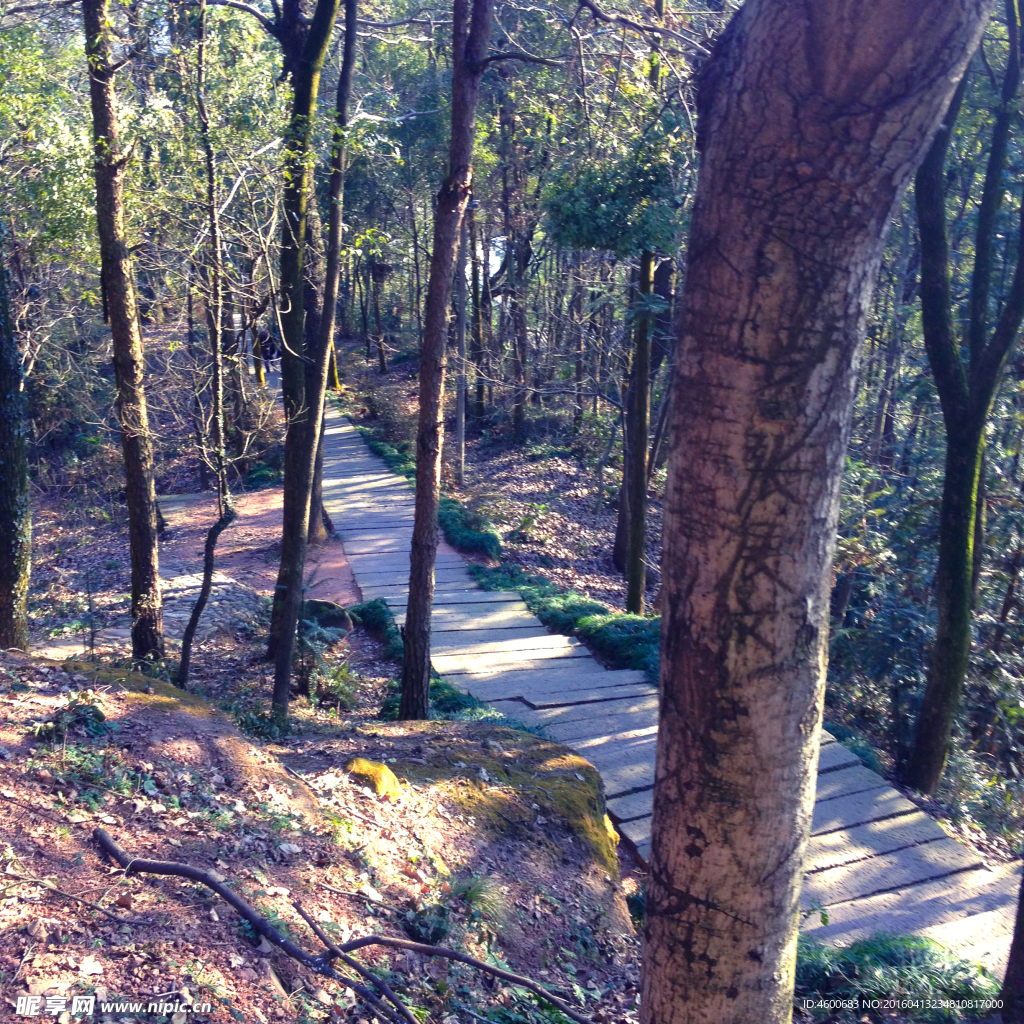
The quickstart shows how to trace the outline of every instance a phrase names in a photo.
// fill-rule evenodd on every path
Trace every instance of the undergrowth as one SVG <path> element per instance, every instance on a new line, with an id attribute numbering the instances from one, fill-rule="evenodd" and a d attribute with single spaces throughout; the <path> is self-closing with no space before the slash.
<path id="1" fill-rule="evenodd" d="M 529 608 L 548 628 L 556 632 L 581 637 L 616 669 L 635 669 L 644 671 L 655 684 L 659 679 L 660 617 L 646 617 L 615 612 L 599 602 L 571 590 L 565 591 L 549 581 L 529 573 L 516 565 L 507 563 L 493 569 L 479 566 L 470 566 L 469 573 L 484 590 L 517 590 Z"/>
<path id="2" fill-rule="evenodd" d="M 504 716 L 492 707 L 474 696 L 460 691 L 444 680 L 436 678 L 431 680 L 429 702 L 431 720 L 466 721 L 504 721 Z M 397 720 L 401 696 L 401 684 L 393 680 L 389 688 L 389 693 L 382 705 L 379 715 L 382 719 L 392 721 Z"/>
<path id="3" fill-rule="evenodd" d="M 955 1001 L 982 1001 L 998 998 L 999 985 L 983 967 L 961 958 L 935 941 L 918 936 L 898 936 L 879 934 L 844 947 L 830 947 L 809 936 L 800 936 L 796 969 L 796 1006 L 819 999 L 833 1003 L 856 1000 L 861 1008 L 844 1019 L 855 1021 L 881 1019 L 889 1011 L 881 1009 L 876 1016 L 861 1017 L 866 1002 L 877 1000 L 900 1000 L 903 1019 L 924 1022 L 942 1022 L 974 1019 L 974 1014 L 961 1012 Z M 835 1009 L 817 1011 L 807 1006 L 812 1019 L 839 1021 Z"/>
<path id="4" fill-rule="evenodd" d="M 387 656 L 392 659 L 401 662 L 404 655 L 404 644 L 391 612 L 384 600 L 378 598 L 373 600 L 350 606 L 346 610 L 354 622 L 380 637 L 384 642 Z"/>

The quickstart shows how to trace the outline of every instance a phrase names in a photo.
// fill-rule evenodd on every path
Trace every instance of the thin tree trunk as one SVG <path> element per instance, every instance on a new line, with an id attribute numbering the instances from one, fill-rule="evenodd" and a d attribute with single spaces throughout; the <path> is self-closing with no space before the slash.
<path id="1" fill-rule="evenodd" d="M 31 517 L 27 449 L 27 406 L 24 390 L 23 360 L 14 335 L 9 302 L 7 276 L 3 253 L 3 228 L 0 226 L 0 649 L 29 650 L 27 603 L 31 566 Z"/>
<path id="2" fill-rule="evenodd" d="M 116 67 L 111 58 L 109 6 L 107 0 L 82 0 L 93 126 L 96 205 L 104 296 L 110 322 L 117 393 L 117 407 L 125 466 L 132 584 L 132 656 L 138 661 L 164 658 L 162 610 L 159 579 L 157 510 L 153 473 L 153 455 L 144 387 L 144 357 L 131 262 L 125 231 L 124 176 L 132 151 L 122 154 L 120 149 L 114 89 Z"/>
<path id="3" fill-rule="evenodd" d="M 456 386 L 456 441 L 455 480 L 458 487 L 464 487 L 465 467 L 466 417 L 467 391 L 466 358 L 466 312 L 467 300 L 466 273 L 466 262 L 467 230 L 463 222 L 455 273 L 457 349 L 458 362 Z"/>
<path id="4" fill-rule="evenodd" d="M 304 564 L 308 515 L 303 477 L 308 430 L 309 396 L 305 395 L 306 372 L 303 357 L 305 322 L 304 291 L 305 232 L 312 175 L 308 160 L 315 119 L 318 84 L 341 0 L 318 0 L 300 54 L 292 73 L 294 89 L 292 110 L 287 135 L 280 271 L 282 344 L 281 377 L 287 424 L 284 465 L 281 561 L 273 599 L 267 654 L 278 662 L 279 641 L 285 637 L 289 581 Z M 278 715 L 288 708 L 288 680 L 281 687 L 278 673 L 275 669 L 274 708 Z M 289 634 L 285 646 L 291 651 L 293 639 Z"/>
<path id="5" fill-rule="evenodd" d="M 972 629 L 974 552 L 979 486 L 985 443 L 985 427 L 1007 355 L 1015 343 L 1024 315 L 1024 204 L 1019 211 L 1018 258 L 1011 288 L 995 325 L 989 330 L 988 317 L 996 220 L 1005 192 L 1005 169 L 1021 73 L 1019 17 L 1015 0 L 1005 0 L 1009 55 L 977 219 L 967 334 L 967 353 L 963 353 L 954 328 L 945 206 L 946 193 L 945 158 L 963 92 L 962 85 L 916 178 L 915 197 L 921 243 L 921 305 L 925 347 L 942 408 L 947 437 L 944 484 L 939 519 L 939 556 L 935 582 L 937 619 L 926 684 L 904 780 L 923 793 L 934 793 L 941 781 L 969 662 Z"/>
<path id="6" fill-rule="evenodd" d="M 627 576 L 626 612 L 639 615 L 643 615 L 646 578 L 647 448 L 649 435 L 650 375 L 651 356 L 650 317 L 641 311 L 636 326 L 633 385 L 630 390 L 630 408 L 632 423 L 630 431 L 629 531 L 626 572 Z M 638 290 L 642 300 L 650 297 L 653 285 L 654 252 L 646 251 L 641 256 Z"/>
<path id="7" fill-rule="evenodd" d="M 1003 1004 L 1002 1017 L 1004 1024 L 1024 1024 L 1024 876 L 1018 898 L 1018 903 L 1015 920 L 1015 926 L 1000 998 Z"/>
<path id="8" fill-rule="evenodd" d="M 791 1020 L 803 865 L 814 803 L 828 634 L 828 591 L 858 360 L 890 215 L 931 138 L 984 28 L 991 5 L 983 0 L 864 0 L 810 5 L 802 0 L 748 0 L 730 22 L 700 74 L 698 139 L 702 152 L 682 297 L 672 402 L 672 439 L 664 532 L 660 710 L 640 1010 L 642 1024 L 786 1024 Z"/>
<path id="9" fill-rule="evenodd" d="M 468 0 L 453 0 L 453 63 L 450 149 L 448 175 L 438 193 L 427 291 L 420 364 L 415 506 L 399 717 L 404 720 L 429 717 L 430 636 L 435 560 L 438 537 L 438 516 L 443 420 L 442 400 L 446 362 L 446 326 L 450 288 L 463 216 L 471 193 L 475 117 L 485 57 L 490 40 L 492 17 L 491 0 L 472 0 L 471 15 Z"/>
<path id="10" fill-rule="evenodd" d="M 344 153 L 345 133 L 357 34 L 357 0 L 345 0 L 345 37 L 343 61 L 337 89 L 335 123 L 332 134 L 331 178 L 329 188 L 330 202 L 323 304 L 316 371 L 311 380 L 307 396 L 310 406 L 306 420 L 306 434 L 296 467 L 297 530 L 294 559 L 289 563 L 283 580 L 284 596 L 280 639 L 275 654 L 273 705 L 275 717 L 285 721 L 289 700 L 294 639 L 303 598 L 303 582 L 313 484 L 320 447 L 327 376 L 336 316 L 343 226 L 342 209 L 345 166 Z M 337 10 L 336 2 L 324 34 L 320 58 L 321 65 Z"/>
<path id="11" fill-rule="evenodd" d="M 485 385 L 483 380 L 484 354 L 483 319 L 481 303 L 481 265 L 478 236 L 473 203 L 471 203 L 467 214 L 469 222 L 469 239 L 471 259 L 472 301 L 471 339 L 471 356 L 474 364 L 476 381 L 474 409 L 474 418 L 479 428 L 485 416 Z"/>

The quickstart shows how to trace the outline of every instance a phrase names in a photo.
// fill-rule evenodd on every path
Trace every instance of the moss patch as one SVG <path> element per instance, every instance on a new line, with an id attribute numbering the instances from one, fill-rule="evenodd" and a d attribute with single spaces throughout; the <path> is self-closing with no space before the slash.
<path id="1" fill-rule="evenodd" d="M 551 631 L 578 637 L 602 656 L 613 668 L 642 670 L 657 685 L 660 668 L 660 617 L 639 616 L 616 612 L 604 605 L 572 590 L 566 591 L 547 580 L 526 572 L 517 565 L 507 563 L 495 568 L 472 566 L 468 570 L 478 585 L 487 590 L 509 590 L 518 591 L 529 608 Z"/>
<path id="2" fill-rule="evenodd" d="M 397 800 L 401 794 L 401 785 L 392 770 L 385 764 L 362 758 L 355 758 L 345 765 L 346 770 L 369 787 L 379 796 L 388 800 Z"/>

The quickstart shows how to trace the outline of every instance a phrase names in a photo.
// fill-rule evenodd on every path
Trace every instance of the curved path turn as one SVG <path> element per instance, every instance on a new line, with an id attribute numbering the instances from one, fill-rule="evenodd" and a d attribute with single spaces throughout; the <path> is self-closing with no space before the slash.
<path id="1" fill-rule="evenodd" d="M 979 855 L 948 837 L 942 828 L 825 732 L 820 755 L 817 795 L 804 884 L 804 905 L 828 909 L 828 925 L 821 925 L 821 913 L 809 913 L 804 927 L 826 942 L 847 943 L 880 931 L 929 935 L 1002 974 L 1012 935 L 1021 864 L 988 867 Z M 657 722 L 657 691 L 640 671 L 606 670 L 578 640 L 549 632 L 514 592 L 487 592 L 476 587 L 461 556 L 448 549 L 438 551 L 432 627 L 432 663 L 439 675 L 522 722 L 544 726 L 547 734 L 577 751 L 601 771 L 611 818 L 642 859 L 648 856 Z M 414 507 L 411 485 L 372 454 L 359 433 L 332 407 L 327 414 L 324 467 L 324 501 L 340 536 L 364 599 L 384 598 L 399 623 L 404 619 Z"/>

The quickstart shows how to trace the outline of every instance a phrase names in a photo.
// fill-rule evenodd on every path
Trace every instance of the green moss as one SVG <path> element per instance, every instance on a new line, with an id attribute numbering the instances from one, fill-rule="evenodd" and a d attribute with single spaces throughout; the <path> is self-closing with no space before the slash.
<path id="1" fill-rule="evenodd" d="M 469 721 L 504 720 L 504 716 L 489 705 L 472 696 L 457 689 L 442 679 L 431 679 L 429 700 L 431 720 Z M 394 680 L 378 716 L 387 721 L 397 720 L 401 696 L 401 684 Z"/>
<path id="2" fill-rule="evenodd" d="M 353 622 L 380 636 L 385 642 L 387 656 L 401 663 L 404 655 L 404 644 L 391 612 L 384 600 L 379 598 L 374 600 L 350 606 L 347 611 Z"/>
<path id="3" fill-rule="evenodd" d="M 480 515 L 471 511 L 459 501 L 449 496 L 441 496 L 438 517 L 440 525 L 448 542 L 457 548 L 470 551 L 479 551 L 495 559 L 500 558 L 501 550 L 501 542 L 500 537 L 490 522 Z"/>
<path id="4" fill-rule="evenodd" d="M 476 566 L 469 567 L 470 574 L 484 590 L 518 590 L 531 611 L 549 628 L 562 634 L 578 636 L 610 662 L 613 668 L 644 670 L 654 684 L 659 680 L 660 617 L 645 617 L 614 612 L 606 606 L 574 591 L 565 591 L 548 581 L 526 572 L 516 565 L 505 564 L 493 569 Z"/>

